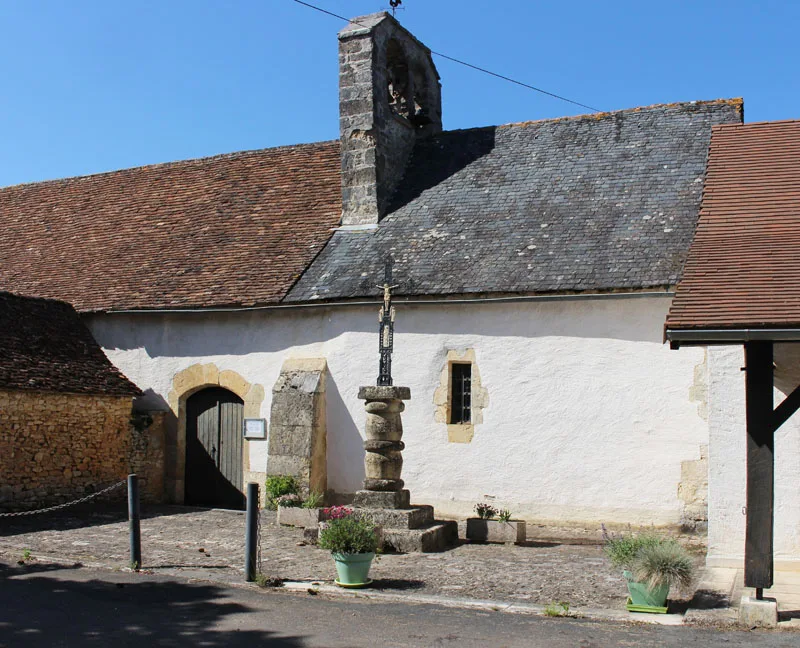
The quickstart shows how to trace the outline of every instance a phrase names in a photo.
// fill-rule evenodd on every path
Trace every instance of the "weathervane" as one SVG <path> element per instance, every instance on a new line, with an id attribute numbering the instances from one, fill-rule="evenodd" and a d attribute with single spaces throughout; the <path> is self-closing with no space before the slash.
<path id="1" fill-rule="evenodd" d="M 380 356 L 379 375 L 377 381 L 377 386 L 389 386 L 393 385 L 391 373 L 391 363 L 393 348 L 393 334 L 395 315 L 395 310 L 392 304 L 392 289 L 399 285 L 392 285 L 392 266 L 391 261 L 386 261 L 384 284 L 375 286 L 383 290 L 383 304 L 379 311 L 379 348 Z"/>
<path id="2" fill-rule="evenodd" d="M 398 6 L 402 4 L 402 0 L 389 0 L 389 3 L 392 9 L 393 16 L 394 16 L 398 7 Z"/>

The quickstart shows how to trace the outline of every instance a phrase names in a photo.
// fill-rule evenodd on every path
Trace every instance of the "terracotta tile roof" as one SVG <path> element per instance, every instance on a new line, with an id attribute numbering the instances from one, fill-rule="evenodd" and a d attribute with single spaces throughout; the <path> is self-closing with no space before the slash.
<path id="1" fill-rule="evenodd" d="M 131 308 L 198 307 L 278 303 L 328 240 L 341 215 L 340 161 L 338 141 L 231 154 L 0 189 L 0 230 L 4 239 L 0 251 L 0 290 L 69 301 L 79 312 Z"/>
<path id="2" fill-rule="evenodd" d="M 141 391 L 112 365 L 72 307 L 60 301 L 24 297 L 0 291 L 0 389 L 47 391 L 97 394 L 138 395 Z"/>
<path id="3" fill-rule="evenodd" d="M 667 329 L 698 329 L 800 327 L 800 121 L 715 126 L 712 133 L 708 168 L 698 226 L 678 289 L 667 318 Z"/>

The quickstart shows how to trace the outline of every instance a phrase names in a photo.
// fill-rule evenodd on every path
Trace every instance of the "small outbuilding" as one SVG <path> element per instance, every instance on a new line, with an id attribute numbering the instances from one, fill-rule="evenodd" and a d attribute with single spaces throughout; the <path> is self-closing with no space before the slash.
<path id="1" fill-rule="evenodd" d="M 666 336 L 673 347 L 707 346 L 709 381 L 709 490 L 708 565 L 716 567 L 744 567 L 745 586 L 755 588 L 758 596 L 773 585 L 773 570 L 797 570 L 800 565 L 800 417 L 794 416 L 800 403 L 800 175 L 800 121 L 713 125 L 707 175 L 697 230 L 666 325 Z"/>
<path id="2" fill-rule="evenodd" d="M 50 505 L 85 496 L 125 478 L 133 459 L 130 427 L 132 400 L 141 391 L 112 365 L 72 307 L 61 301 L 26 297 L 0 291 L 0 510 L 18 510 Z"/>

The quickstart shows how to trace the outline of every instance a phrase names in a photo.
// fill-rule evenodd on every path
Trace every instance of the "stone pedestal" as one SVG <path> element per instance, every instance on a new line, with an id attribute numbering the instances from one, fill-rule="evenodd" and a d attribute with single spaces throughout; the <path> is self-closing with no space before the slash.
<path id="1" fill-rule="evenodd" d="M 740 603 L 739 610 L 739 623 L 747 628 L 758 627 L 777 627 L 778 623 L 778 608 L 776 598 L 770 598 L 756 599 L 755 597 L 743 596 Z"/>
<path id="2" fill-rule="evenodd" d="M 369 386 L 360 388 L 358 396 L 365 401 L 366 412 L 365 471 L 364 489 L 357 492 L 353 503 L 361 514 L 369 517 L 383 528 L 384 546 L 402 552 L 425 551 L 440 551 L 457 541 L 457 525 L 455 521 L 438 521 L 434 519 L 433 508 L 429 506 L 410 506 L 410 492 L 403 488 L 404 483 L 401 477 L 402 468 L 403 432 L 401 414 L 405 407 L 403 401 L 410 399 L 410 389 L 406 387 L 384 386 Z"/>

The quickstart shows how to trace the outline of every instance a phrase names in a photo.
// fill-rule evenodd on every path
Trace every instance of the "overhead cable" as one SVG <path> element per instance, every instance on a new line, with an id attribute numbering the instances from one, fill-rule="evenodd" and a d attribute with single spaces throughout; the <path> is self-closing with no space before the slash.
<path id="1" fill-rule="evenodd" d="M 596 112 L 600 112 L 600 110 L 588 105 L 548 91 L 497 73 L 436 51 L 430 50 L 432 54 L 450 61 L 526 88 L 537 92 L 572 104 Z M 311 4 L 302 0 L 291 0 L 296 3 L 347 22 L 360 25 L 368 28 L 368 26 L 340 15 Z"/>

